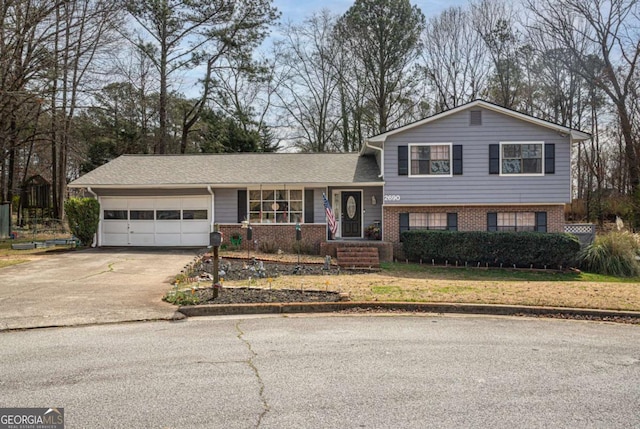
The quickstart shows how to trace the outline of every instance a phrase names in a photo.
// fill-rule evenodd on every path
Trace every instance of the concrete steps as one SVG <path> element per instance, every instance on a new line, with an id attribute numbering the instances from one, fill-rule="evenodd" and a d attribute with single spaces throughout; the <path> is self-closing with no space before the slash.
<path id="1" fill-rule="evenodd" d="M 379 269 L 380 265 L 379 254 L 377 247 L 366 247 L 339 247 L 336 249 L 337 255 L 337 264 L 341 267 L 347 269 L 353 268 L 358 269 Z"/>

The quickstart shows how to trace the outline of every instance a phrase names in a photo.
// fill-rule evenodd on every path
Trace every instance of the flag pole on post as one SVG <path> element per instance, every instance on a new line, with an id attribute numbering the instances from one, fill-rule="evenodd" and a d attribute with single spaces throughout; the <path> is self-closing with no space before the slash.
<path id="1" fill-rule="evenodd" d="M 335 216 L 330 204 L 324 192 L 322 195 L 323 199 L 323 202 L 325 210 L 327 222 L 329 229 L 334 237 L 337 231 L 337 224 Z"/>

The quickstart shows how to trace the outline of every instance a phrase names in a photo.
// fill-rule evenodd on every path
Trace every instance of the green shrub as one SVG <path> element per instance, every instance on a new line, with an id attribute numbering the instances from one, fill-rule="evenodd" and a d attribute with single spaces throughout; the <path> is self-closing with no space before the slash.
<path id="1" fill-rule="evenodd" d="M 640 263 L 636 259 L 640 247 L 637 241 L 633 235 L 627 232 L 612 232 L 607 234 L 597 236 L 593 244 L 586 247 L 579 255 L 580 267 L 586 271 L 607 275 L 622 277 L 631 277 L 640 276 Z"/>
<path id="2" fill-rule="evenodd" d="M 100 216 L 100 206 L 97 200 L 90 198 L 74 198 L 67 200 L 64 204 L 64 208 L 69 226 L 72 233 L 85 245 L 91 245 L 98 228 Z"/>
<path id="3" fill-rule="evenodd" d="M 456 261 L 460 264 L 487 264 L 493 266 L 544 267 L 565 267 L 575 262 L 580 246 L 578 239 L 574 235 L 551 233 L 523 232 L 467 232 L 415 230 L 403 232 L 402 237 L 404 254 L 411 260 L 435 261 L 442 264 L 446 261 L 452 264 Z"/>

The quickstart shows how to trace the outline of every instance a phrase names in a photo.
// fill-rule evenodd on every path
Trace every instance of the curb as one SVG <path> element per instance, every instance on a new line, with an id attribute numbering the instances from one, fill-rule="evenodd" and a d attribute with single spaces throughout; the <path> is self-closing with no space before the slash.
<path id="1" fill-rule="evenodd" d="M 179 307 L 178 311 L 188 317 L 217 316 L 224 315 L 310 313 L 339 312 L 349 310 L 377 310 L 415 312 L 489 315 L 512 316 L 539 316 L 569 318 L 586 318 L 600 320 L 630 319 L 635 323 L 640 323 L 640 312 L 556 307 L 544 307 L 451 303 L 419 303 L 397 302 L 348 302 L 292 303 L 232 304 L 216 304 Z"/>

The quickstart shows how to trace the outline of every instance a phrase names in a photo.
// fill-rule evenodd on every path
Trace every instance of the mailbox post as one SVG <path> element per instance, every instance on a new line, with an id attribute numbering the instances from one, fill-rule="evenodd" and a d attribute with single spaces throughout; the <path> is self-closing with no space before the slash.
<path id="1" fill-rule="evenodd" d="M 247 259 L 251 258 L 250 257 L 250 253 L 251 247 L 253 244 L 253 230 L 251 225 L 249 224 L 247 228 L 246 239 L 247 237 Z"/>
<path id="2" fill-rule="evenodd" d="M 301 226 L 299 222 L 297 222 L 296 225 L 296 240 L 298 244 L 297 246 L 298 250 L 298 268 L 300 265 L 300 242 L 302 237 Z"/>
<path id="3" fill-rule="evenodd" d="M 212 258 L 213 262 L 213 295 L 214 299 L 218 297 L 219 290 L 221 286 L 219 282 L 219 248 L 222 242 L 222 234 L 219 230 L 219 225 L 215 223 L 214 227 L 214 231 L 210 233 L 210 243 L 213 249 L 213 254 Z"/>

